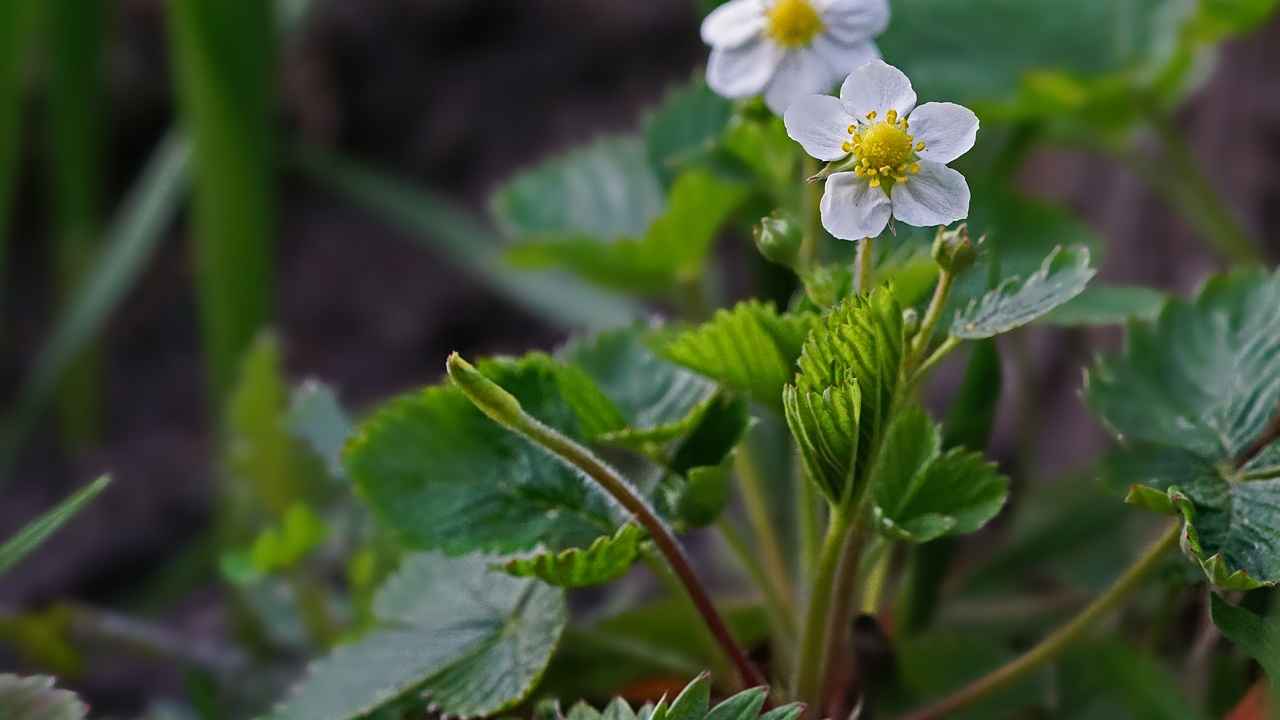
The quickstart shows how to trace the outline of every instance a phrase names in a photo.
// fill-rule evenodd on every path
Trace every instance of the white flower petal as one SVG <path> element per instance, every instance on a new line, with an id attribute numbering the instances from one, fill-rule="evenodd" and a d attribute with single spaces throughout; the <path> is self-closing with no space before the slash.
<path id="1" fill-rule="evenodd" d="M 788 135 L 802 146 L 809 155 L 823 161 L 832 161 L 844 157 L 848 154 L 841 146 L 850 139 L 847 129 L 852 120 L 838 99 L 827 95 L 808 95 L 793 102 L 786 111 L 784 121 Z"/>
<path id="2" fill-rule="evenodd" d="M 890 9 L 888 0 L 825 0 L 825 7 L 821 8 L 825 33 L 846 44 L 851 44 L 865 42 L 884 32 L 889 23 Z M 846 73 L 852 67 L 843 69 Z"/>
<path id="3" fill-rule="evenodd" d="M 759 94 L 769 83 L 782 59 L 782 50 L 776 45 L 763 37 L 739 46 L 731 48 L 712 48 L 707 67 L 707 82 L 711 89 L 722 96 L 730 98 L 742 98 Z"/>
<path id="4" fill-rule="evenodd" d="M 838 74 L 811 48 L 799 48 L 785 53 L 765 93 L 765 102 L 776 115 L 783 115 L 791 104 L 806 96 L 829 92 L 838 80 Z"/>
<path id="5" fill-rule="evenodd" d="M 852 70 L 862 66 L 871 61 L 880 59 L 880 53 L 874 43 L 868 42 L 859 42 L 848 44 L 836 40 L 829 36 L 823 35 L 814 39 L 812 46 L 813 50 L 819 54 L 832 70 L 837 80 L 845 76 Z"/>
<path id="6" fill-rule="evenodd" d="M 970 203 L 970 191 L 964 176 L 959 172 L 940 163 L 925 160 L 920 162 L 920 172 L 909 176 L 906 182 L 895 182 L 891 194 L 894 217 L 912 226 L 927 227 L 946 225 L 967 217 Z"/>
<path id="7" fill-rule="evenodd" d="M 874 111 L 882 118 L 890 110 L 896 110 L 900 116 L 906 116 L 915 105 L 916 95 L 907 76 L 896 68 L 880 60 L 874 60 L 859 67 L 851 72 L 841 87 L 840 96 L 850 114 L 859 118 L 865 118 L 869 112 Z"/>
<path id="8" fill-rule="evenodd" d="M 714 47 L 736 47 L 760 35 L 766 24 L 765 5 L 763 0 L 731 0 L 712 11 L 704 20 L 701 26 L 701 35 L 703 42 Z"/>
<path id="9" fill-rule="evenodd" d="M 888 222 L 892 212 L 890 200 L 882 188 L 871 188 L 867 180 L 849 172 L 832 174 L 827 180 L 825 190 L 820 205 L 822 224 L 834 237 L 846 240 L 858 240 L 868 237 L 876 237 L 882 233 Z"/>
<path id="10" fill-rule="evenodd" d="M 929 102 L 915 109 L 908 118 L 911 133 L 917 141 L 925 142 L 925 149 L 917 154 L 923 159 L 939 163 L 950 163 L 973 147 L 979 126 L 978 118 L 969 108 L 953 103 Z"/>

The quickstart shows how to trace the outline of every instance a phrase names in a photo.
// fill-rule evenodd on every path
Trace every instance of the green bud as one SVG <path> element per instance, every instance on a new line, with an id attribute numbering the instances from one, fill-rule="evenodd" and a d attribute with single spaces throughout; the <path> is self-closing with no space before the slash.
<path id="1" fill-rule="evenodd" d="M 517 398 L 485 376 L 476 368 L 455 352 L 448 357 L 447 364 L 448 375 L 474 405 L 489 417 L 500 424 L 508 427 L 519 426 L 524 415 L 522 407 Z"/>
<path id="2" fill-rule="evenodd" d="M 932 255 L 935 261 L 941 268 L 954 274 L 960 274 L 975 263 L 977 256 L 977 250 L 968 233 L 967 224 L 962 223 L 952 231 L 944 227 L 938 229 L 932 249 Z"/>
<path id="3" fill-rule="evenodd" d="M 802 245 L 802 232 L 800 226 L 787 214 L 776 210 L 774 213 L 761 219 L 754 229 L 753 236 L 760 253 L 771 262 L 788 267 L 794 267 Z"/>
<path id="4" fill-rule="evenodd" d="M 909 338 L 914 337 L 920 326 L 920 317 L 918 311 L 913 308 L 905 308 L 902 314 L 904 337 Z"/>

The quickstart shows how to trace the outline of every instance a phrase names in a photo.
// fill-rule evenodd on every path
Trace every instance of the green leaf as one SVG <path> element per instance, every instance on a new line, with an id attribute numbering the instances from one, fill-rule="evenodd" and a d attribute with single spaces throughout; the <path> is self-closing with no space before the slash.
<path id="1" fill-rule="evenodd" d="M 1280 275 L 1243 271 L 1211 279 L 1193 301 L 1169 301 L 1154 322 L 1130 324 L 1125 351 L 1102 359 L 1086 376 L 1085 397 L 1090 407 L 1119 439 L 1134 451 L 1124 466 L 1135 481 L 1169 494 L 1169 503 L 1183 515 L 1186 523 L 1183 546 L 1216 582 L 1240 589 L 1280 583 L 1280 487 L 1280 447 L 1274 442 L 1257 449 L 1252 459 L 1244 457 L 1268 433 L 1280 407 L 1280 313 Z"/>
<path id="2" fill-rule="evenodd" d="M 664 196 L 660 181 L 650 164 L 644 141 L 634 135 L 601 139 L 517 175 L 497 190 L 491 199 L 492 212 L 505 232 L 512 237 L 553 234 L 564 235 L 587 235 L 596 237 L 641 236 L 664 209 Z"/>
<path id="3" fill-rule="evenodd" d="M 746 186 L 721 179 L 704 170 L 688 170 L 678 178 L 672 188 L 667 208 L 640 236 L 591 235 L 579 232 L 565 234 L 543 233 L 531 236 L 509 249 L 508 258 L 518 266 L 528 268 L 563 267 L 596 284 L 613 289 L 660 296 L 669 294 L 676 285 L 697 280 L 703 273 L 705 262 L 719 229 L 746 196 Z"/>
<path id="4" fill-rule="evenodd" d="M 541 544 L 553 550 L 585 546 L 600 535 L 613 533 L 619 524 L 616 512 L 602 494 L 545 452 L 484 416 L 457 388 L 449 384 L 407 394 L 385 404 L 357 429 L 344 454 L 345 468 L 380 522 L 397 533 L 403 543 L 418 549 L 437 549 L 453 555 L 477 551 L 518 552 Z M 533 354 L 519 360 L 499 360 L 480 363 L 479 370 L 516 397 L 529 414 L 572 437 L 582 437 L 576 413 L 560 394 L 560 365 L 545 355 Z"/>
<path id="5" fill-rule="evenodd" d="M 103 491 L 111 482 L 109 476 L 102 476 L 23 528 L 14 536 L 0 545 L 0 574 L 5 573 L 38 547 Z"/>
<path id="6" fill-rule="evenodd" d="M 679 474 L 684 474 L 699 467 L 720 466 L 744 438 L 752 423 L 749 404 L 744 397 L 720 392 L 706 403 L 693 428 L 677 445 L 672 455 L 669 470 Z"/>
<path id="7" fill-rule="evenodd" d="M 665 442 L 687 433 L 702 414 L 715 391 L 714 383 L 656 355 L 647 341 L 650 332 L 643 327 L 635 325 L 573 340 L 556 353 L 558 357 L 573 368 L 580 369 L 600 392 L 595 394 L 586 383 L 569 381 L 562 390 L 579 415 L 588 436 L 593 439 L 630 445 L 647 442 Z"/>
<path id="8" fill-rule="evenodd" d="M 1025 279 L 1010 278 L 957 314 L 951 324 L 951 334 L 964 339 L 982 339 L 1007 332 L 1030 322 L 1080 294 L 1096 271 L 1089 266 L 1089 250 L 1082 246 L 1065 249 L 1057 248 L 1046 257 L 1040 269 Z"/>
<path id="9" fill-rule="evenodd" d="M 752 300 L 740 303 L 730 310 L 718 310 L 710 321 L 698 327 L 675 335 L 660 350 L 665 357 L 712 379 L 727 387 L 747 393 L 755 400 L 781 410 L 782 389 L 792 379 L 795 364 L 806 336 L 816 321 L 816 316 L 808 313 L 780 315 L 771 305 Z"/>
<path id="10" fill-rule="evenodd" d="M 705 527 L 714 523 L 728 505 L 730 500 L 730 471 L 722 465 L 694 467 L 687 471 L 684 485 L 680 490 L 673 504 L 677 518 L 687 527 Z"/>
<path id="11" fill-rule="evenodd" d="M 318 547 L 328 538 L 329 528 L 306 504 L 297 503 L 286 512 L 281 522 L 262 531 L 248 549 L 225 554 L 222 559 L 223 575 L 236 584 L 246 585 L 255 582 L 264 576 L 295 567 L 302 559 Z"/>
<path id="12" fill-rule="evenodd" d="M 1044 323 L 1066 327 L 1097 326 L 1123 324 L 1133 319 L 1153 320 L 1168 297 L 1164 293 L 1150 288 L 1135 286 L 1101 286 L 1095 285 L 1087 288 L 1073 299 L 1057 307 L 1038 320 Z"/>
<path id="13" fill-rule="evenodd" d="M 985 461 L 981 454 L 954 447 L 943 455 L 940 429 L 920 407 L 912 405 L 900 412 L 888 430 L 878 461 L 872 487 L 875 500 L 874 513 L 881 530 L 892 538 L 914 542 L 927 542 L 943 536 L 975 532 L 998 513 L 1007 498 L 1008 480 L 997 473 L 994 465 Z"/>
<path id="14" fill-rule="evenodd" d="M 571 548 L 558 552 L 541 551 L 528 555 L 509 559 L 501 566 L 510 574 L 520 577 L 535 577 L 554 586 L 574 588 L 607 583 L 624 575 L 640 555 L 640 543 L 644 536 L 643 530 L 629 523 L 623 525 L 611 536 L 600 536 L 585 549 Z"/>
<path id="15" fill-rule="evenodd" d="M 259 335 L 242 358 L 235 384 L 230 390 L 225 412 L 227 465 L 234 482 L 227 489 L 239 519 L 247 519 L 264 509 L 273 517 L 281 517 L 298 501 L 306 496 L 307 484 L 298 445 L 288 430 L 285 419 L 288 405 L 288 382 L 284 375 L 279 341 L 273 333 L 264 332 Z"/>
<path id="16" fill-rule="evenodd" d="M 809 476 L 832 502 L 838 505 L 859 494 L 871 471 L 872 460 L 887 429 L 897 393 L 904 349 L 902 311 L 890 287 L 878 287 L 868 296 L 851 296 L 822 319 L 803 345 L 794 386 L 787 389 L 784 401 L 789 428 L 797 439 Z"/>
<path id="17" fill-rule="evenodd" d="M 1273 619 L 1259 617 L 1245 608 L 1232 605 L 1215 593 L 1211 593 L 1211 616 L 1214 623 L 1228 639 L 1237 644 L 1263 667 L 1273 688 L 1280 689 L 1280 624 Z"/>
<path id="18" fill-rule="evenodd" d="M 82 720 L 87 717 L 89 708 L 72 692 L 55 688 L 53 678 L 42 676 L 24 677 L 8 674 L 0 674 L 0 718 L 7 720 Z"/>
<path id="19" fill-rule="evenodd" d="M 334 389 L 328 385 L 314 380 L 307 380 L 293 390 L 286 419 L 286 425 L 293 436 L 306 442 L 315 454 L 324 460 L 331 475 L 336 478 L 344 477 L 341 455 L 346 442 L 352 432 L 353 424 L 347 412 L 342 406 Z"/>
<path id="20" fill-rule="evenodd" d="M 563 591 L 533 580 L 516 578 L 490 569 L 491 560 L 480 556 L 452 559 L 431 553 L 408 556 L 397 574 L 379 591 L 373 608 L 381 626 L 353 644 L 338 647 L 331 655 L 315 663 L 287 703 L 272 716 L 277 720 L 355 720 L 409 695 L 424 695 L 441 714 L 466 718 L 491 715 L 514 706 L 530 693 L 545 669 L 568 619 Z"/>
<path id="21" fill-rule="evenodd" d="M 761 715 L 769 690 L 762 687 L 743 690 L 725 699 L 714 707 L 710 707 L 711 687 L 708 673 L 702 673 L 686 686 L 668 706 L 665 699 L 652 708 L 648 715 L 643 708 L 638 714 L 621 698 L 613 700 L 602 714 L 581 703 L 572 708 L 565 720 L 633 720 L 638 717 L 647 720 L 795 720 L 803 710 L 803 706 L 795 703 L 779 707 Z"/>
<path id="22" fill-rule="evenodd" d="M 670 183 L 683 168 L 702 159 L 714 149 L 732 114 L 732 102 L 719 96 L 708 88 L 702 77 L 698 76 L 691 82 L 672 91 L 646 121 L 644 131 L 647 153 L 652 166 L 665 183 Z"/>
<path id="23" fill-rule="evenodd" d="M 1060 691 L 1063 702 L 1058 717 L 1083 717 L 1142 718 L 1146 720 L 1199 720 L 1207 718 L 1185 690 L 1185 684 L 1162 660 L 1120 636 L 1106 639 L 1088 639 L 1072 646 L 1060 661 L 1058 671 L 1062 684 Z M 1112 711 L 1106 714 L 1089 712 L 1096 705 Z"/>
<path id="24" fill-rule="evenodd" d="M 546 320 L 565 328 L 606 328 L 629 322 L 641 314 L 640 309 L 624 299 L 603 293 L 564 273 L 523 273 L 512 270 L 502 259 L 503 237 L 469 213 L 455 207 L 444 198 L 348 160 L 314 148 L 302 147 L 293 154 L 293 160 L 307 176 L 404 231 L 412 240 L 448 260 L 508 299 L 530 309 Z"/>

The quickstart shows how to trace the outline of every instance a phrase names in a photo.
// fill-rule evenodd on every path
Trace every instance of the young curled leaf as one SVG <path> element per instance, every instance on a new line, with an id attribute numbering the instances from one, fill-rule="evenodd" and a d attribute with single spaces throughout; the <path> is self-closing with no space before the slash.
<path id="1" fill-rule="evenodd" d="M 502 563 L 503 570 L 517 577 L 535 577 L 554 586 L 573 588 L 607 583 L 625 574 L 640 555 L 640 542 L 644 537 L 643 530 L 629 523 L 623 525 L 611 536 L 600 536 L 586 548 L 570 548 L 559 552 L 541 551 L 528 555 L 509 559 Z"/>

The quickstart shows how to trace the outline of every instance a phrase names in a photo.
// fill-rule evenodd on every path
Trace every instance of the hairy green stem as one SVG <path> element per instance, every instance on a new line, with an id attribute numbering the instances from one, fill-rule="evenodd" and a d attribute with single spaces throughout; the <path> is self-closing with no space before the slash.
<path id="1" fill-rule="evenodd" d="M 806 476 L 800 456 L 798 452 L 793 454 L 792 475 L 800 491 L 796 493 L 795 506 L 797 518 L 796 527 L 799 537 L 799 561 L 798 566 L 806 583 L 811 583 L 816 571 L 822 541 L 821 504 L 823 500 L 820 496 L 815 485 Z"/>
<path id="2" fill-rule="evenodd" d="M 795 634 L 795 611 L 792 596 L 794 586 L 783 555 L 782 546 L 773 521 L 770 515 L 764 480 L 748 442 L 735 454 L 734 462 L 748 521 L 754 537 L 756 548 L 761 556 L 761 564 L 768 583 L 772 589 L 765 592 L 775 592 L 785 601 L 782 607 L 786 609 L 792 636 Z"/>
<path id="3" fill-rule="evenodd" d="M 448 357 L 447 368 L 449 376 L 475 406 L 494 421 L 544 448 L 563 463 L 581 472 L 596 483 L 632 515 L 637 523 L 645 529 L 676 575 L 718 644 L 734 665 L 745 685 L 751 687 L 766 685 L 765 678 L 738 644 L 698 578 L 687 555 L 673 533 L 631 484 L 615 470 L 597 457 L 588 449 L 526 413 L 515 397 L 487 378 L 454 352 Z"/>
<path id="4" fill-rule="evenodd" d="M 802 167 L 802 184 L 804 188 L 803 217 L 803 231 L 799 267 L 804 270 L 812 269 L 818 258 L 819 241 L 822 236 L 822 228 L 820 214 L 820 205 L 823 189 L 822 183 L 806 181 L 819 172 L 819 161 L 806 155 Z"/>
<path id="5" fill-rule="evenodd" d="M 893 555 L 893 546 L 889 541 L 883 540 L 876 543 L 868 554 L 868 559 L 870 563 L 860 604 L 860 613 L 873 615 L 878 612 L 886 584 Z"/>
<path id="6" fill-rule="evenodd" d="M 819 676 L 821 680 L 817 694 L 813 698 L 811 707 L 823 709 L 829 694 L 827 690 L 831 685 L 831 672 L 834 660 L 843 646 L 847 648 L 851 637 L 852 617 L 856 605 L 857 583 L 861 573 L 863 553 L 869 538 L 865 521 L 869 494 L 865 494 L 853 512 L 851 525 L 846 531 L 841 547 L 835 577 L 829 592 L 831 597 L 823 634 L 825 642 L 819 661 Z"/>
<path id="7" fill-rule="evenodd" d="M 851 526 L 851 518 L 847 509 L 833 508 L 828 528 L 810 590 L 809 604 L 805 618 L 799 654 L 792 684 L 795 698 L 807 703 L 815 713 L 821 713 L 823 681 L 826 665 L 828 625 L 833 589 Z"/>
<path id="8" fill-rule="evenodd" d="M 856 249 L 853 278 L 853 287 L 856 293 L 865 294 L 871 291 L 872 266 L 874 242 L 873 238 L 868 237 L 858 242 Z"/>
<path id="9" fill-rule="evenodd" d="M 923 318 L 919 329 L 912 343 L 911 360 L 908 365 L 909 370 L 914 368 L 927 351 L 931 342 L 935 328 L 940 319 L 955 280 L 955 274 L 944 268 L 939 272 L 939 278 L 929 305 Z"/>
<path id="10" fill-rule="evenodd" d="M 945 717 L 1013 684 L 1055 658 L 1081 637 L 1086 630 L 1102 617 L 1122 604 L 1158 566 L 1165 554 L 1176 545 L 1180 534 L 1181 522 L 1173 522 L 1164 532 L 1108 589 L 1068 622 L 1021 656 L 934 704 L 905 716 L 902 720 L 932 720 Z"/>
<path id="11" fill-rule="evenodd" d="M 948 336 L 948 338 L 928 357 L 921 362 L 919 366 L 909 378 L 908 383 L 908 388 L 912 387 L 927 375 L 927 373 L 960 344 L 961 340 L 954 336 Z"/>

